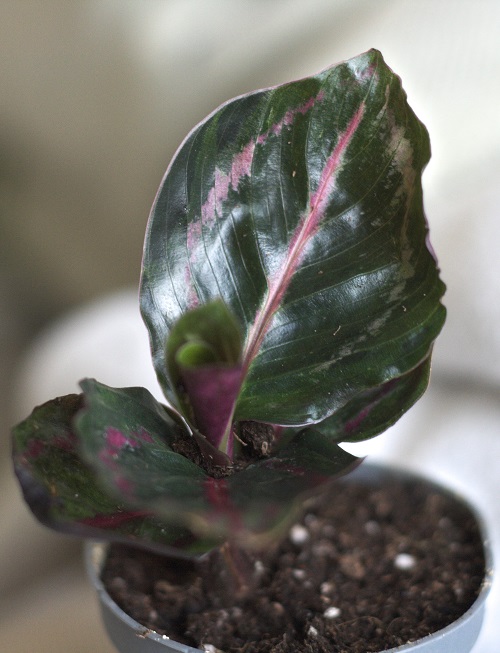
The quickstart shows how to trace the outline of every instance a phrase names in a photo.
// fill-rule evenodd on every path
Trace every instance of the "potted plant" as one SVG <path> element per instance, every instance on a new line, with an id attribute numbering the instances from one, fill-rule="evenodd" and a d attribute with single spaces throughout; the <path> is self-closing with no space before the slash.
<path id="1" fill-rule="evenodd" d="M 161 404 L 144 388 L 111 388 L 89 378 L 81 382 L 82 394 L 63 396 L 36 408 L 13 432 L 13 462 L 27 503 L 40 522 L 62 532 L 113 543 L 95 567 L 101 549 L 88 550 L 89 565 L 103 599 L 104 617 L 113 640 L 122 651 L 262 651 L 382 651 L 413 638 L 393 601 L 388 623 L 367 611 L 367 604 L 357 607 L 363 641 L 359 649 L 341 634 L 343 622 L 329 560 L 351 581 L 349 597 L 366 585 L 364 560 L 340 519 L 352 492 L 374 548 L 382 519 L 396 532 L 400 523 L 394 512 L 404 504 L 428 526 L 429 506 L 438 511 L 434 528 L 454 531 L 451 540 L 472 563 L 472 583 L 465 598 L 463 587 L 432 579 L 446 595 L 455 593 L 436 629 L 450 643 L 451 602 L 468 614 L 458 622 L 455 652 L 477 636 L 487 583 L 488 551 L 483 549 L 484 534 L 474 512 L 434 485 L 424 490 L 420 480 L 365 465 L 339 481 L 362 462 L 339 445 L 372 437 L 389 427 L 423 394 L 428 382 L 432 345 L 444 322 L 445 310 L 440 302 L 444 289 L 429 241 L 422 200 L 421 173 L 430 156 L 428 134 L 407 103 L 399 78 L 388 68 L 379 52 L 372 50 L 312 77 L 239 97 L 220 107 L 190 133 L 171 162 L 153 205 L 146 236 L 141 281 L 141 308 L 150 336 L 154 365 L 167 402 Z M 265 597 L 271 577 L 289 575 L 302 592 L 312 594 L 308 568 L 320 559 L 324 568 L 316 573 L 321 597 L 286 604 L 289 584 Z M 419 554 L 409 552 L 411 537 L 398 531 L 388 547 L 400 571 L 409 571 Z M 252 606 L 265 627 L 242 641 Z M 227 644 L 229 622 L 241 624 L 234 644 Z M 203 611 L 210 624 L 210 639 L 196 619 Z M 387 566 L 377 570 L 381 581 L 395 575 Z M 464 636 L 464 623 L 472 620 L 474 635 Z M 405 592 L 413 605 L 419 590 L 406 588 Z M 142 588 L 140 598 L 127 593 L 135 583 Z M 320 541 L 304 553 L 316 530 Z M 161 575 L 144 582 L 144 569 Z M 415 651 L 428 639 L 417 633 Z M 137 611 L 128 617 L 116 603 Z M 353 520 L 357 508 L 348 508 L 346 517 Z M 192 589 L 181 600 L 180 586 Z M 309 602 L 321 605 L 315 613 Z"/>

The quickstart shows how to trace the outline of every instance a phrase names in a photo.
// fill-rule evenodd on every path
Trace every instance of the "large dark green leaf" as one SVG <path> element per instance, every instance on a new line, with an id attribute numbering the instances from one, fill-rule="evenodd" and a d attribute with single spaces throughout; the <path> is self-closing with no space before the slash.
<path id="1" fill-rule="evenodd" d="M 223 105 L 190 133 L 170 165 L 153 206 L 146 238 L 141 293 L 142 312 L 150 332 L 156 371 L 167 396 L 175 402 L 175 383 L 167 370 L 165 346 L 174 323 L 188 311 L 220 297 L 237 318 L 244 336 L 243 381 L 233 417 L 287 425 L 313 424 L 327 418 L 355 398 L 377 394 L 377 389 L 417 368 L 427 356 L 445 318 L 439 299 L 445 291 L 427 243 L 427 227 L 422 204 L 421 173 L 430 156 L 428 133 L 408 105 L 398 77 L 385 64 L 379 52 L 374 50 L 306 79 L 246 95 Z M 384 410 L 394 408 L 392 402 L 384 402 Z"/>

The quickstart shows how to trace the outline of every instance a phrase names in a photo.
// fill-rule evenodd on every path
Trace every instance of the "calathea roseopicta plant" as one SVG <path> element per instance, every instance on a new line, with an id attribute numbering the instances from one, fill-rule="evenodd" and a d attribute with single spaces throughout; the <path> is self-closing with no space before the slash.
<path id="1" fill-rule="evenodd" d="M 428 134 L 409 106 L 399 79 L 388 67 L 379 52 L 372 50 L 309 78 L 241 96 L 221 106 L 190 133 L 171 162 L 154 203 L 146 235 L 141 284 L 141 310 L 149 332 L 155 368 L 167 401 L 160 403 L 145 388 L 111 388 L 89 378 L 81 382 L 82 393 L 58 398 L 41 406 L 14 429 L 14 465 L 27 502 L 40 521 L 54 529 L 82 536 L 129 542 L 168 553 L 200 554 L 227 541 L 236 546 L 264 547 L 288 528 L 303 497 L 319 490 L 328 480 L 351 469 L 358 461 L 338 445 L 370 438 L 394 423 L 422 394 L 428 381 L 432 345 L 443 324 L 445 311 L 440 302 L 444 289 L 428 239 L 420 175 L 430 156 Z"/>

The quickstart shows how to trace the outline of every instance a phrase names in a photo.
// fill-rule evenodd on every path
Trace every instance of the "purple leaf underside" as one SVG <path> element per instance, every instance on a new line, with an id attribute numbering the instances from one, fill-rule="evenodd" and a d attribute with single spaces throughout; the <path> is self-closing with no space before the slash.
<path id="1" fill-rule="evenodd" d="M 187 393 L 192 400 L 196 422 L 202 426 L 204 436 L 216 447 L 221 447 L 231 459 L 233 455 L 233 438 L 227 438 L 227 443 L 224 447 L 223 439 L 231 425 L 231 418 L 233 414 L 235 402 L 241 386 L 242 376 L 241 366 L 230 368 L 219 366 L 205 366 L 200 368 L 190 369 L 184 369 L 182 374 L 184 383 Z"/>

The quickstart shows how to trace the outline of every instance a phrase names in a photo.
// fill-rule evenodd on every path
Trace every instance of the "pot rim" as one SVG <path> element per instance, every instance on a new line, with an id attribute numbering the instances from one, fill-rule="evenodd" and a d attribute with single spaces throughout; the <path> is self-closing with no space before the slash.
<path id="1" fill-rule="evenodd" d="M 453 497 L 468 508 L 476 520 L 482 540 L 485 563 L 484 568 L 484 575 L 477 597 L 470 607 L 456 620 L 444 628 L 406 644 L 379 652 L 380 653 L 403 653 L 407 651 L 416 651 L 420 648 L 424 649 L 429 643 L 442 639 L 468 621 L 475 614 L 481 612 L 481 622 L 485 602 L 492 586 L 494 561 L 491 540 L 485 520 L 477 508 L 458 492 L 415 471 L 391 466 L 381 463 L 365 462 L 343 480 L 348 483 L 352 478 L 369 482 L 388 473 L 407 479 L 417 478 L 426 482 Z M 162 635 L 140 624 L 121 608 L 109 595 L 100 577 L 100 572 L 104 563 L 109 542 L 87 540 L 84 544 L 85 567 L 103 605 L 119 619 L 135 632 L 138 637 L 155 641 L 180 653 L 204 653 L 203 650 L 180 643 L 166 635 Z"/>

